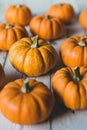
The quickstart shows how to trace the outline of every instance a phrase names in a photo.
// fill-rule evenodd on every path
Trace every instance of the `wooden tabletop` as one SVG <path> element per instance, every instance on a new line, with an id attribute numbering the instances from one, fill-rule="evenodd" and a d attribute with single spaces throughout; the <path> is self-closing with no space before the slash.
<path id="1" fill-rule="evenodd" d="M 68 110 L 64 108 L 59 106 L 59 107 L 55 109 L 50 118 L 44 122 L 36 125 L 31 125 L 33 126 L 26 125 L 22 126 L 18 124 L 15 124 L 11 122 L 2 115 L 2 113 L 0 113 L 0 130 L 87 130 L 87 110 L 71 112 L 73 111 L 69 110 Z M 26 77 L 26 76 L 19 72 L 14 68 L 12 66 L 9 60 L 8 56 L 8 52 L 2 51 L 0 51 L 0 62 L 2 65 L 4 69 L 6 77 L 5 78 L 5 82 L 4 82 L 3 86 L 7 83 L 14 80 L 19 78 L 22 77 Z M 83 28 L 79 25 L 78 20 L 78 19 L 70 25 L 66 26 L 65 29 L 65 36 L 62 38 L 51 42 L 52 46 L 54 46 L 59 56 L 59 48 L 61 43 L 68 37 L 75 35 L 80 35 L 86 34 L 86 30 L 82 29 Z M 41 81 L 45 84 L 51 89 L 51 79 L 55 71 L 54 72 L 50 72 L 47 74 L 43 76 L 37 77 L 28 77 L 30 78 L 34 78 L 38 80 L 39 81 Z M 26 27 L 28 31 L 29 34 L 29 27 Z M 57 69 L 60 67 L 59 65 Z"/>

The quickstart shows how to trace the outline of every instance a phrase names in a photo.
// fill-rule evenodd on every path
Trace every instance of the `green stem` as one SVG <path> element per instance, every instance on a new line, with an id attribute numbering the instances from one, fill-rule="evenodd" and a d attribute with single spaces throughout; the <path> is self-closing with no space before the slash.
<path id="1" fill-rule="evenodd" d="M 13 28 L 13 25 L 8 23 L 7 25 L 6 23 L 5 29 Z"/>
<path id="2" fill-rule="evenodd" d="M 31 48 L 37 48 L 38 46 L 38 36 L 35 36 L 33 42 L 31 46 Z"/>
<path id="3" fill-rule="evenodd" d="M 82 39 L 79 43 L 80 46 L 86 46 L 87 37 L 85 36 L 83 37 L 82 38 Z"/>
<path id="4" fill-rule="evenodd" d="M 45 17 L 46 20 L 50 19 L 50 17 L 51 16 L 47 15 Z"/>
<path id="5" fill-rule="evenodd" d="M 75 66 L 77 67 L 74 67 L 74 74 L 73 79 L 78 82 L 79 81 L 81 80 L 81 75 L 80 74 L 79 67 Z"/>
<path id="6" fill-rule="evenodd" d="M 60 6 L 61 6 L 64 4 L 62 3 L 57 4 Z"/>
<path id="7" fill-rule="evenodd" d="M 22 92 L 25 93 L 29 92 L 30 91 L 29 88 L 29 84 L 28 86 L 29 79 L 27 77 L 24 81 L 24 83 L 21 89 Z"/>
<path id="8" fill-rule="evenodd" d="M 17 3 L 16 8 L 20 8 L 21 6 L 21 4 L 18 4 Z"/>

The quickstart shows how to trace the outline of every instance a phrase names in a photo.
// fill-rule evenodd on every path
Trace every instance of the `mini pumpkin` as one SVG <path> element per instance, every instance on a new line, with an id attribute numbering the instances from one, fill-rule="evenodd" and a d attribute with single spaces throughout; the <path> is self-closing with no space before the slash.
<path id="1" fill-rule="evenodd" d="M 87 109 L 87 67 L 85 67 L 81 66 L 83 67 L 78 68 L 80 67 L 75 67 L 71 69 L 72 68 L 67 67 L 61 68 L 59 71 L 58 69 L 54 75 L 53 74 L 52 80 L 52 84 L 53 90 L 56 96 L 56 100 L 58 96 L 58 101 L 60 97 L 60 101 L 68 108 L 74 110 L 83 109 Z"/>
<path id="2" fill-rule="evenodd" d="M 5 117 L 9 119 L 11 121 L 15 123 L 22 124 L 22 125 L 29 124 L 29 125 L 39 123 L 47 119 L 51 113 L 53 109 L 55 101 L 54 102 L 54 97 L 52 93 L 48 88 L 46 85 L 41 82 L 37 81 L 33 79 L 27 80 L 29 79 L 18 79 L 16 80 L 11 82 L 6 85 L 2 90 L 0 96 L 0 103 L 1 111 Z"/>
<path id="3" fill-rule="evenodd" d="M 6 21 L 12 24 L 16 24 L 27 25 L 29 24 L 32 17 L 32 13 L 30 9 L 28 9 L 30 8 L 25 5 L 19 4 L 15 5 L 11 5 L 6 9 L 5 13 L 5 17 Z"/>
<path id="4" fill-rule="evenodd" d="M 13 24 L 5 23 L 0 23 L 0 50 L 4 50 L 8 51 L 12 44 L 23 37 L 27 37 L 28 35 L 28 34 L 25 28 L 24 27 L 24 26 L 17 24 L 11 25 Z"/>
<path id="5" fill-rule="evenodd" d="M 5 78 L 5 73 L 3 68 L 1 64 L 0 65 L 0 86 L 2 84 Z"/>
<path id="6" fill-rule="evenodd" d="M 58 20 L 60 19 L 49 17 L 51 16 L 45 15 L 47 16 L 43 15 L 38 15 L 34 17 L 33 17 L 30 23 L 30 29 L 33 34 L 33 35 L 37 35 L 41 38 L 45 40 L 52 40 L 62 37 L 64 34 L 64 26 L 62 22 L 63 21 Z"/>
<path id="7" fill-rule="evenodd" d="M 58 3 L 51 5 L 47 12 L 47 14 L 53 17 L 55 17 L 60 18 L 63 22 L 65 24 L 70 24 L 73 20 L 75 16 L 75 12 L 71 4 L 67 3 L 59 3 L 57 4 Z"/>
<path id="8" fill-rule="evenodd" d="M 83 28 L 87 29 L 87 9 L 86 9 L 82 11 L 79 16 L 79 20 L 78 18 L 80 24 Z"/>
<path id="9" fill-rule="evenodd" d="M 56 51 L 51 44 L 41 39 L 38 39 L 38 36 L 34 36 L 36 37 L 28 38 L 23 38 L 12 45 L 9 51 L 9 58 L 12 65 L 19 71 L 29 76 L 39 76 L 45 74 L 56 66 L 58 62 L 58 56 Z"/>
<path id="10" fill-rule="evenodd" d="M 73 36 L 68 38 L 61 44 L 60 49 L 60 56 L 62 60 L 62 61 L 64 64 L 64 65 L 72 67 L 79 66 L 79 67 L 82 66 L 87 66 L 87 36 Z"/>

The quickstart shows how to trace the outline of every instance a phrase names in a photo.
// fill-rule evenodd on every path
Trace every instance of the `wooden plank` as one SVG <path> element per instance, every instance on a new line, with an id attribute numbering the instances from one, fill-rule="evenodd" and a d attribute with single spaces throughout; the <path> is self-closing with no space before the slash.
<path id="1" fill-rule="evenodd" d="M 9 59 L 8 55 L 4 66 L 5 74 L 5 84 L 18 78 L 21 78 L 23 74 L 22 74 L 15 69 L 11 64 L 9 60 Z"/>
<path id="2" fill-rule="evenodd" d="M 56 112 L 54 119 L 52 123 L 52 130 L 59 130 L 57 129 L 62 130 L 86 130 L 87 128 L 87 123 L 86 125 L 87 117 L 87 111 L 86 110 L 82 111 L 77 111 L 74 113 L 72 113 L 72 112 L 68 110 L 64 110 L 64 108 L 60 108 L 58 112 L 57 114 Z"/>
<path id="3" fill-rule="evenodd" d="M 4 66 L 7 56 L 7 52 L 5 51 L 0 51 L 0 62 L 2 66 Z"/>
<path id="4" fill-rule="evenodd" d="M 13 123 L 11 122 L 7 119 L 0 113 L 0 130 L 22 130 L 20 125 L 18 124 Z"/>

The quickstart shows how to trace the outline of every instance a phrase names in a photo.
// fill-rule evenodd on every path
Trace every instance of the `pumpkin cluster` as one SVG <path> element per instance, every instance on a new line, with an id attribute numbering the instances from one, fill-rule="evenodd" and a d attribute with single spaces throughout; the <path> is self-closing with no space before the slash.
<path id="1" fill-rule="evenodd" d="M 65 25 L 67 25 L 71 23 L 75 17 L 75 12 L 71 4 L 67 3 L 63 3 L 59 4 L 54 4 L 50 7 L 49 8 L 46 13 L 46 15 L 38 15 L 32 18 L 31 22 L 30 23 L 30 29 L 33 34 L 33 35 L 37 35 L 41 38 L 45 39 L 46 40 L 51 40 L 58 39 L 64 36 L 65 32 Z"/>
<path id="2" fill-rule="evenodd" d="M 7 83 L 1 91 L 0 94 L 0 109 L 4 116 L 14 123 L 18 123 L 23 125 L 26 124 L 34 124 L 39 123 L 47 119 L 50 115 L 55 105 L 55 98 L 56 96 L 58 101 L 63 103 L 66 107 L 73 110 L 82 109 L 87 109 L 87 36 L 73 36 L 68 38 L 61 43 L 60 50 L 60 57 L 63 63 L 64 67 L 56 71 L 52 78 L 52 82 L 53 94 L 48 88 L 45 84 L 36 80 L 32 79 L 25 79 L 23 78 Z M 4 51 L 8 51 L 9 60 L 13 67 L 18 71 L 28 76 L 40 76 L 46 74 L 56 67 L 59 63 L 59 57 L 57 52 L 53 46 L 52 46 L 50 41 L 53 40 L 58 39 L 63 37 L 65 32 L 65 26 L 69 24 L 73 21 L 75 17 L 75 13 L 73 7 L 68 3 L 63 3 L 59 4 L 55 4 L 51 6 L 48 10 L 46 14 L 37 15 L 33 17 L 32 11 L 25 5 L 12 5 L 6 9 L 5 14 L 6 23 L 0 23 L 0 50 Z M 0 84 L 4 80 L 5 74 L 2 66 L 0 64 Z M 25 26 L 29 26 L 30 30 L 34 36 L 31 37 L 29 36 Z M 86 27 L 82 20 L 82 16 L 80 16 L 79 20 L 82 26 Z"/>
<path id="3" fill-rule="evenodd" d="M 49 41 L 44 40 L 44 37 L 40 38 L 39 39 L 39 35 L 32 37 L 29 36 L 27 31 L 25 27 L 25 25 L 29 25 L 32 18 L 32 13 L 28 7 L 24 5 L 10 5 L 5 12 L 5 16 L 6 22 L 0 24 L 0 50 L 4 51 L 8 51 L 8 56 L 11 64 L 20 72 L 26 75 L 27 76 L 39 76 L 47 73 L 51 70 L 57 65 L 58 61 L 58 55 L 56 51 Z M 17 79 L 14 81 L 7 83 L 3 88 L 0 93 L 0 109 L 3 115 L 12 122 L 24 125 L 30 125 L 34 124 L 39 123 L 47 119 L 50 115 L 51 114 L 55 104 L 55 99 L 53 94 L 49 88 L 43 83 L 35 80 L 33 79 L 28 79 L 20 78 L 22 79 Z M 51 26 L 51 24 L 55 24 L 54 25 L 52 29 L 54 31 L 50 33 L 52 34 L 48 36 L 47 40 L 49 40 L 49 38 L 54 39 L 61 36 L 64 32 L 62 23 L 58 20 L 56 18 L 50 22 L 50 27 Z M 5 76 L 5 73 L 2 66 L 0 64 L 0 83 L 1 85 L 4 80 Z M 61 33 L 59 33 L 60 28 L 61 29 Z M 48 24 L 47 27 L 49 25 L 49 21 L 48 20 Z M 50 28 L 49 27 L 48 32 L 49 32 Z M 46 33 L 45 37 L 48 34 Z M 51 38 L 52 36 L 53 34 L 53 38 Z"/>
<path id="4" fill-rule="evenodd" d="M 87 109 L 87 67 L 81 66 L 80 68 L 76 66 L 76 67 L 73 68 L 69 67 L 64 67 L 59 70 L 58 69 L 52 78 L 52 86 L 58 102 L 63 104 L 68 108 L 72 110 L 80 110 Z"/>
<path id="5" fill-rule="evenodd" d="M 26 25 L 29 26 L 30 30 L 33 35 L 38 35 L 40 39 L 41 38 L 45 40 L 53 40 L 58 39 L 64 36 L 65 32 L 65 28 L 64 24 L 68 24 L 71 23 L 75 16 L 75 13 L 73 7 L 68 3 L 61 3 L 63 4 L 59 4 L 53 5 L 49 8 L 45 14 L 44 14 L 33 16 L 32 11 L 31 12 L 30 8 L 23 4 L 15 4 L 11 5 L 5 10 L 4 15 L 6 22 L 0 24 L 0 50 L 10 51 L 9 50 L 12 44 L 20 39 L 24 37 L 28 37 L 27 31 L 25 27 Z M 56 16 L 55 13 L 55 9 L 56 11 Z"/>
<path id="6" fill-rule="evenodd" d="M 55 94 L 59 102 L 63 103 L 67 108 L 74 110 L 83 109 L 87 109 L 87 36 L 83 36 L 85 35 L 81 36 L 72 36 L 68 38 L 62 43 L 61 42 L 60 49 L 60 55 L 62 62 L 64 65 L 64 67 L 59 70 L 58 69 L 52 78 L 52 86 Z"/>
<path id="7" fill-rule="evenodd" d="M 0 50 L 5 51 L 9 51 L 10 48 L 12 44 L 15 44 L 13 43 L 24 37 L 28 37 L 28 33 L 24 25 L 29 25 L 29 23 L 32 17 L 32 13 L 30 9 L 25 5 L 13 5 L 9 6 L 5 11 L 5 14 L 4 12 L 6 22 L 4 23 L 0 23 Z"/>

